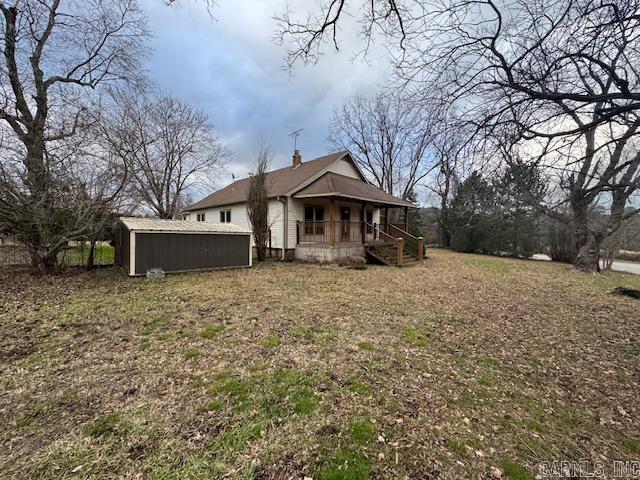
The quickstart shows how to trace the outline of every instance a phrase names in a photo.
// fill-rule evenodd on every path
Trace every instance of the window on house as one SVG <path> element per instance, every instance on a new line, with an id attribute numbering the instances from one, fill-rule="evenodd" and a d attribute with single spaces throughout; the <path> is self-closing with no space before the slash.
<path id="1" fill-rule="evenodd" d="M 205 214 L 203 213 L 201 214 L 197 214 L 197 221 L 200 221 L 204 222 L 205 220 Z"/>
<path id="2" fill-rule="evenodd" d="M 374 223 L 373 222 L 373 212 L 370 210 L 366 210 L 366 214 L 365 212 L 366 218 L 366 222 L 370 224 Z M 363 221 L 363 219 L 362 210 L 359 210 L 359 221 Z"/>
<path id="3" fill-rule="evenodd" d="M 225 210 L 220 212 L 220 223 L 231 223 L 231 210 Z"/>
<path id="4" fill-rule="evenodd" d="M 324 206 L 320 205 L 306 205 L 304 208 L 305 234 L 310 235 L 324 235 Z"/>

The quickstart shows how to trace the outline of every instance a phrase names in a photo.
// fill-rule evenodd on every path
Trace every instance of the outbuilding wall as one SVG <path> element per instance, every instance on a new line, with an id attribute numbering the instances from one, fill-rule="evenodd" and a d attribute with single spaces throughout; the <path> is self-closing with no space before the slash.
<path id="1" fill-rule="evenodd" d="M 115 229 L 115 253 L 114 264 L 123 267 L 126 272 L 129 273 L 130 267 L 130 242 L 131 232 L 127 229 L 123 223 L 119 222 Z"/>
<path id="2" fill-rule="evenodd" d="M 161 268 L 166 272 L 177 272 L 221 268 L 242 267 L 251 266 L 250 241 L 250 235 L 244 234 L 202 233 L 156 233 L 135 232 L 135 271 L 129 274 L 143 275 L 151 268 L 157 267 Z"/>

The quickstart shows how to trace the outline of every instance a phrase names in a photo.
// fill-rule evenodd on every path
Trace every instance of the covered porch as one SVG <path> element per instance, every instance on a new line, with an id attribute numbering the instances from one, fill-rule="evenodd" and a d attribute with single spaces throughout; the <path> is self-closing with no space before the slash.
<path id="1" fill-rule="evenodd" d="M 355 202 L 351 199 L 342 197 L 327 197 L 325 198 L 316 198 L 311 201 L 303 202 L 303 219 L 296 222 L 296 244 L 323 244 L 330 245 L 354 243 L 364 245 L 377 240 L 384 234 L 390 235 L 394 232 L 408 232 L 408 206 L 400 207 L 370 203 L 365 201 Z M 399 209 L 402 223 L 393 223 L 389 221 L 391 208 Z"/>
<path id="2" fill-rule="evenodd" d="M 351 256 L 372 257 L 386 264 L 401 265 L 421 260 L 423 251 L 422 238 L 417 238 L 409 234 L 408 215 L 410 203 L 396 198 L 366 183 L 336 174 L 327 174 L 312 184 L 293 195 L 292 199 L 300 213 L 296 222 L 296 259 L 326 262 L 337 261 L 344 257 Z M 392 209 L 400 212 L 393 218 L 400 218 L 402 222 L 390 223 Z"/>

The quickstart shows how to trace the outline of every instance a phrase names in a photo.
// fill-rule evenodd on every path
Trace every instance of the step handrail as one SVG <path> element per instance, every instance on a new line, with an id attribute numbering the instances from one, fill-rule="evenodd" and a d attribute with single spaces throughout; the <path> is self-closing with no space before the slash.
<path id="1" fill-rule="evenodd" d="M 394 245 L 396 249 L 396 260 L 395 262 L 397 266 L 402 266 L 404 249 L 403 245 L 405 240 L 401 237 L 396 238 L 388 234 L 382 230 L 375 224 L 370 224 L 365 221 L 365 225 L 373 228 L 374 234 L 374 246 L 375 244 L 375 239 L 382 237 L 386 239 L 386 242 L 383 241 L 383 244 L 390 245 Z"/>
<path id="2" fill-rule="evenodd" d="M 423 237 L 416 237 L 404 230 L 400 228 L 393 224 L 388 224 L 390 231 L 393 229 L 405 240 L 404 245 L 404 249 L 410 254 L 415 257 L 418 261 L 422 260 L 423 254 Z"/>
<path id="3" fill-rule="evenodd" d="M 407 237 L 409 238 L 417 241 L 418 239 L 418 237 L 413 236 L 413 235 L 406 231 L 400 228 L 393 224 L 388 224 L 389 227 L 394 229 L 395 230 L 406 238 Z"/>

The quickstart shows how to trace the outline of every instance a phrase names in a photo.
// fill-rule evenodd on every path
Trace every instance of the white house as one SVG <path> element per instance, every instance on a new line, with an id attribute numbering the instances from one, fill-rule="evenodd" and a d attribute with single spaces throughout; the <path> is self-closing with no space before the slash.
<path id="1" fill-rule="evenodd" d="M 418 239 L 407 234 L 407 209 L 413 204 L 393 196 L 370 184 L 347 150 L 304 162 L 296 150 L 291 166 L 272 171 L 267 174 L 267 186 L 269 202 L 269 224 L 271 228 L 271 247 L 279 252 L 282 257 L 294 257 L 301 260 L 326 262 L 338 260 L 343 257 L 372 255 L 385 263 L 399 264 L 418 257 L 417 249 Z M 247 213 L 247 198 L 250 178 L 245 178 L 211 194 L 183 211 L 183 219 L 208 222 L 233 223 L 239 226 L 251 228 Z M 405 223 L 393 225 L 387 222 L 389 208 L 403 208 L 405 213 Z M 391 251 L 399 245 L 400 250 Z"/>

